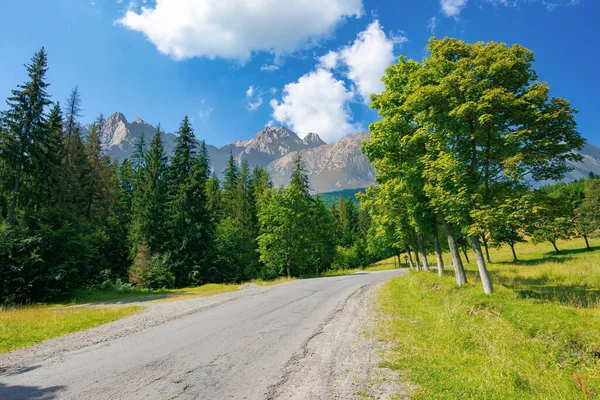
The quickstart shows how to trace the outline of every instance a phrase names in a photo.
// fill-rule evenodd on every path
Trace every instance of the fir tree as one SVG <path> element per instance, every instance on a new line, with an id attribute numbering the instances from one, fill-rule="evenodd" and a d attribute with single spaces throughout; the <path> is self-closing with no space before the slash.
<path id="1" fill-rule="evenodd" d="M 1 143 L 0 153 L 7 159 L 8 176 L 12 184 L 8 214 L 8 226 L 14 225 L 17 205 L 20 201 L 27 203 L 30 199 L 25 199 L 21 196 L 23 181 L 34 186 L 28 191 L 33 197 L 39 187 L 42 178 L 35 173 L 40 164 L 44 163 L 43 159 L 44 152 L 41 147 L 45 141 L 45 137 L 48 133 L 48 128 L 45 109 L 50 103 L 49 96 L 46 91 L 49 85 L 46 81 L 47 65 L 47 54 L 43 48 L 35 54 L 30 63 L 26 67 L 29 80 L 12 91 L 12 95 L 7 101 L 9 108 L 3 116 L 3 123 L 7 131 Z"/>

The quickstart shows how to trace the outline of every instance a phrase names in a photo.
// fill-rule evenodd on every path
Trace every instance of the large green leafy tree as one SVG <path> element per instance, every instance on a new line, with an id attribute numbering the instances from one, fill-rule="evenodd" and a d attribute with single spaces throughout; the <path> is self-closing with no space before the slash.
<path id="1" fill-rule="evenodd" d="M 389 68 L 384 79 L 386 90 L 379 96 L 373 96 L 373 105 L 384 117 L 379 127 L 377 122 L 373 129 L 381 131 L 382 141 L 397 126 L 413 135 L 426 135 L 423 162 L 424 190 L 434 208 L 448 223 L 464 228 L 470 238 L 485 293 L 491 293 L 492 285 L 481 249 L 480 238 L 484 233 L 473 216 L 477 210 L 490 206 L 496 193 L 510 184 L 522 182 L 529 176 L 536 180 L 559 179 L 568 169 L 567 161 L 579 160 L 573 150 L 583 146 L 583 140 L 575 128 L 574 111 L 565 99 L 550 98 L 548 84 L 539 81 L 533 67 L 533 53 L 519 45 L 507 46 L 500 42 L 468 44 L 461 41 L 447 38 L 440 40 L 432 39 L 428 45 L 429 55 L 421 64 L 401 58 L 398 64 Z"/>
<path id="2" fill-rule="evenodd" d="M 316 250 L 313 241 L 315 236 L 312 204 L 314 200 L 310 194 L 310 184 L 300 154 L 297 154 L 294 160 L 294 167 L 289 188 L 277 190 L 269 190 L 264 203 L 259 212 L 260 234 L 258 238 L 258 249 L 261 261 L 270 275 L 279 275 L 285 271 L 287 276 L 299 276 L 308 273 Z"/>
<path id="3" fill-rule="evenodd" d="M 574 216 L 575 222 L 575 227 L 579 234 L 584 237 L 586 243 L 586 247 L 590 249 L 588 238 L 593 235 L 597 234 L 598 230 L 600 230 L 600 179 L 590 179 L 585 181 L 584 188 L 584 199 L 575 210 Z"/>

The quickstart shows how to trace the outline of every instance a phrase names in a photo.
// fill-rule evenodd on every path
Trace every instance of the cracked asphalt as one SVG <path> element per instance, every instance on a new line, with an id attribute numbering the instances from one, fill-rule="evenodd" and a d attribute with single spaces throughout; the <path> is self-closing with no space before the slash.
<path id="1" fill-rule="evenodd" d="M 154 312 L 151 306 L 142 316 L 135 316 L 91 330 L 46 342 L 36 348 L 17 352 L 0 357 L 0 364 L 8 371 L 0 376 L 0 399 L 262 399 L 274 397 L 286 398 L 283 385 L 288 379 L 290 361 L 304 357 L 311 342 L 344 307 L 349 298 L 361 288 L 404 274 L 405 270 L 394 270 L 335 277 L 293 281 L 237 296 L 223 295 L 223 302 L 218 297 L 185 300 L 188 311 L 173 319 L 166 318 L 158 324 L 148 324 L 137 330 L 125 325 L 140 323 L 142 317 L 147 320 L 155 312 L 165 313 L 167 305 L 162 305 Z M 117 330 L 117 325 L 123 334 L 94 340 L 94 336 L 106 335 L 107 330 Z M 84 334 L 86 345 L 69 346 L 69 341 L 75 341 Z M 320 394 L 313 394 L 314 398 L 329 398 L 326 386 Z M 211 307 L 202 307 L 208 300 L 216 304 Z M 319 349 L 312 348 L 311 353 L 319 353 Z"/>

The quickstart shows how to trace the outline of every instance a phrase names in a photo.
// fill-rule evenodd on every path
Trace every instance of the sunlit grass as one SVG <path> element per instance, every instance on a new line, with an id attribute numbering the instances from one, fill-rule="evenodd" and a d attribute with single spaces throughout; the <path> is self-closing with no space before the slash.
<path id="1" fill-rule="evenodd" d="M 385 284 L 380 291 L 378 306 L 381 318 L 378 333 L 379 338 L 391 344 L 391 350 L 384 355 L 386 366 L 401 371 L 408 388 L 414 385 L 410 396 L 417 399 L 574 399 L 595 398 L 591 393 L 600 391 L 600 305 L 597 298 L 600 287 L 600 248 L 586 252 L 583 239 L 558 243 L 562 253 L 557 256 L 550 245 L 519 244 L 517 250 L 520 261 L 514 262 L 509 248 L 491 249 L 492 262 L 488 265 L 496 290 L 490 297 L 483 294 L 474 263 L 466 265 L 470 283 L 458 289 L 450 271 L 441 279 L 434 273 L 413 273 Z M 585 384 L 586 394 L 582 392 L 581 383 Z M 598 246 L 600 241 L 596 240 L 590 244 Z"/>
<path id="2" fill-rule="evenodd" d="M 51 338 L 98 326 L 105 323 L 110 322 L 131 314 L 143 308 L 139 307 L 74 307 L 62 308 L 47 306 L 28 306 L 5 309 L 0 309 L 0 353 L 32 345 Z"/>

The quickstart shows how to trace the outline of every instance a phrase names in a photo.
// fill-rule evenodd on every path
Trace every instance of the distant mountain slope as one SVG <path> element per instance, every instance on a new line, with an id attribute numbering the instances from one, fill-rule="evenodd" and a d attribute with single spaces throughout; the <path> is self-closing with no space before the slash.
<path id="1" fill-rule="evenodd" d="M 325 144 L 316 133 L 310 133 L 302 139 L 289 129 L 282 127 L 266 127 L 249 140 L 233 142 L 220 148 L 207 144 L 208 151 L 214 171 L 221 176 L 231 153 L 239 164 L 243 160 L 247 160 L 251 167 L 257 166 L 266 167 L 271 174 L 275 185 L 284 185 L 288 184 L 293 166 L 293 155 L 297 152 L 301 153 L 311 182 L 313 193 L 320 193 L 351 189 L 366 188 L 375 182 L 375 171 L 364 155 L 360 151 L 362 142 L 369 139 L 369 132 L 363 132 L 347 136 L 335 143 Z M 138 118 L 130 124 L 122 113 L 116 112 L 108 118 L 102 130 L 101 139 L 105 153 L 114 159 L 130 158 L 141 135 L 145 135 L 148 145 L 157 128 Z M 564 181 L 568 182 L 589 176 L 590 171 L 600 176 L 600 148 L 587 143 L 580 153 L 584 158 L 582 162 L 572 163 L 574 169 L 564 177 Z M 175 146 L 176 135 L 172 133 L 164 133 L 163 139 L 167 153 L 171 154 Z M 84 136 L 89 132 L 90 126 L 82 127 Z M 548 182 L 538 182 L 533 185 L 538 186 Z"/>
<path id="2" fill-rule="evenodd" d="M 360 150 L 362 142 L 369 139 L 369 132 L 363 132 L 347 136 L 335 143 L 322 145 L 312 149 L 300 151 L 305 164 L 312 187 L 313 192 L 330 192 L 345 189 L 364 188 L 374 183 L 375 177 L 375 172 L 372 166 Z M 288 183 L 292 172 L 294 154 L 288 154 L 268 164 L 267 169 L 271 174 L 274 185 L 284 185 Z"/>
<path id="3" fill-rule="evenodd" d="M 351 197 L 358 206 L 359 202 L 356 196 L 359 193 L 364 193 L 366 190 L 366 188 L 358 188 L 356 189 L 345 189 L 337 191 L 332 192 L 320 193 L 318 194 L 321 200 L 329 207 L 331 203 L 337 203 L 340 196 L 345 200 Z"/>

